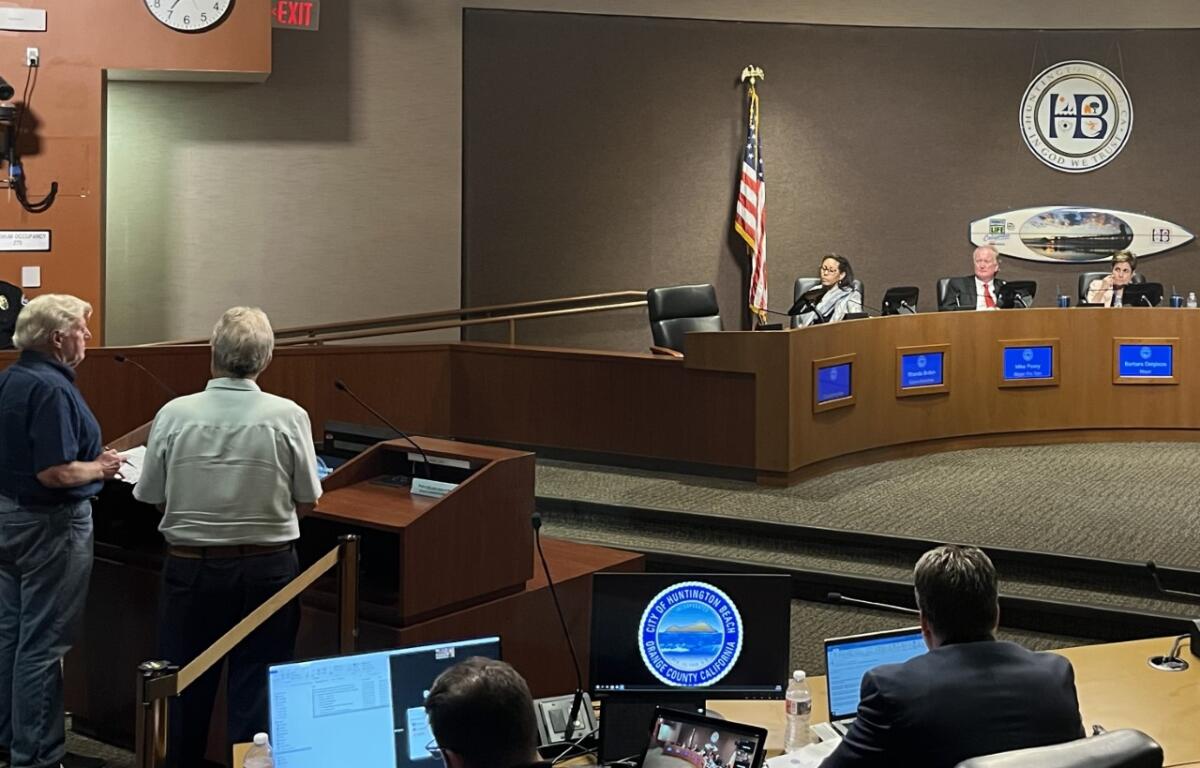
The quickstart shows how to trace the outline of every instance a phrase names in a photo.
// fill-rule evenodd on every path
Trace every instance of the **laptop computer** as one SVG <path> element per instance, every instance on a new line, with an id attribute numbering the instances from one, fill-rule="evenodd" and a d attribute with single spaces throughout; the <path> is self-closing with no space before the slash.
<path id="1" fill-rule="evenodd" d="M 842 736 L 855 718 L 860 699 L 862 679 L 867 672 L 880 665 L 904 662 L 913 657 L 925 653 L 927 649 L 919 627 L 908 628 L 826 639 L 824 643 L 827 675 L 826 679 L 831 727 Z"/>
<path id="2" fill-rule="evenodd" d="M 276 768 L 329 768 L 333 766 L 370 766 L 374 768 L 440 768 L 441 762 L 430 748 L 434 743 L 424 708 L 425 697 L 435 678 L 451 665 L 475 655 L 500 660 L 500 638 L 493 636 L 461 641 L 417 646 L 379 652 L 273 665 L 268 669 L 268 691 L 270 714 L 270 736 Z"/>
<path id="3" fill-rule="evenodd" d="M 658 707 L 655 711 L 646 748 L 638 763 L 639 768 L 673 768 L 680 765 L 705 766 L 723 766 L 727 768 L 760 768 L 765 756 L 767 732 L 764 728 L 662 707 Z"/>

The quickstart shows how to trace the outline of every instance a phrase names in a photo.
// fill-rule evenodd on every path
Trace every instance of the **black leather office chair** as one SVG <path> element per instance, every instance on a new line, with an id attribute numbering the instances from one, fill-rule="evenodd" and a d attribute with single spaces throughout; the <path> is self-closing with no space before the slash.
<path id="1" fill-rule="evenodd" d="M 1134 729 L 1119 729 L 1095 736 L 1055 745 L 1018 750 L 973 758 L 959 763 L 955 768 L 1162 768 L 1164 759 L 1162 747 L 1146 734 Z"/>
<path id="2" fill-rule="evenodd" d="M 805 293 L 820 285 L 820 279 L 816 277 L 798 277 L 794 283 L 793 305 Z M 865 306 L 865 297 L 863 283 L 857 279 L 853 279 L 852 284 L 853 288 L 859 292 Z M 795 328 L 799 326 L 799 319 L 796 314 L 791 317 L 791 327 Z"/>
<path id="3" fill-rule="evenodd" d="M 655 288 L 646 292 L 651 330 L 654 343 L 650 351 L 675 356 L 682 356 L 685 334 L 694 331 L 718 331 L 723 329 L 714 287 L 708 284 Z"/>
<path id="4" fill-rule="evenodd" d="M 949 282 L 953 278 L 947 277 L 938 278 L 937 285 L 937 298 L 938 308 L 940 311 L 947 295 Z"/>
<path id="5" fill-rule="evenodd" d="M 1078 278 L 1077 299 L 1078 303 L 1084 303 L 1087 299 L 1088 288 L 1092 281 L 1103 278 L 1111 274 L 1111 271 L 1095 271 L 1081 273 Z M 1138 272 L 1135 272 L 1132 277 L 1131 282 L 1140 284 L 1145 282 L 1145 276 Z"/>

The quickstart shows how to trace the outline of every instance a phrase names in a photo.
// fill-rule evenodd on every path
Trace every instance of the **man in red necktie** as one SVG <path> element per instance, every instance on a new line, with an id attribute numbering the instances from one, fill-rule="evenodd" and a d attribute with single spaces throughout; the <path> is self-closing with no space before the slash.
<path id="1" fill-rule="evenodd" d="M 951 310 L 996 309 L 998 293 L 1005 283 L 995 277 L 999 269 L 998 251 L 989 244 L 976 248 L 973 254 L 974 274 L 970 276 L 951 278 L 948 283 L 945 295 L 939 303 L 939 311 Z"/>

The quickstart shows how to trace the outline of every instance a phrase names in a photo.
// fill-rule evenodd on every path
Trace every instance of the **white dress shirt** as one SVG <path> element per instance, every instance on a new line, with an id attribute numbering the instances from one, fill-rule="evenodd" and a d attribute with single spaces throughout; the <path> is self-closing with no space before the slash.
<path id="1" fill-rule="evenodd" d="M 989 308 L 985 302 L 984 291 L 984 282 L 977 277 L 974 277 L 977 297 L 975 310 L 994 309 L 998 308 L 998 298 L 996 292 L 996 285 L 994 279 L 988 283 L 988 289 L 990 292 L 995 306 Z"/>

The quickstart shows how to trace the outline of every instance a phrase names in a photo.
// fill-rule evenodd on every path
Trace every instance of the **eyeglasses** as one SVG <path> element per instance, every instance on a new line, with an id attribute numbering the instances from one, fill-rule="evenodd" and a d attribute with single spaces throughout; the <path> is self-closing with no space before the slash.
<path id="1" fill-rule="evenodd" d="M 424 750 L 430 754 L 430 756 L 436 759 L 444 764 L 443 754 L 435 738 L 431 738 L 429 742 L 425 745 Z"/>
<path id="2" fill-rule="evenodd" d="M 826 274 L 835 274 L 841 271 L 840 267 L 829 267 L 822 265 L 820 268 L 820 272 Z"/>

